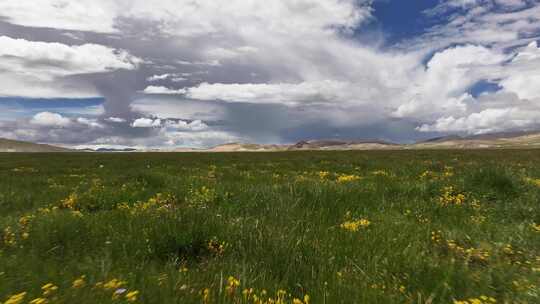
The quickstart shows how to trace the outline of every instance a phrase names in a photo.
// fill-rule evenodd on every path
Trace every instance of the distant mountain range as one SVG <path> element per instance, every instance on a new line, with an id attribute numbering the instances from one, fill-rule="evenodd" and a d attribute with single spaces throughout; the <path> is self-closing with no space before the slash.
<path id="1" fill-rule="evenodd" d="M 493 149 L 500 148 L 540 148 L 540 132 L 515 132 L 511 133 L 499 133 L 469 136 L 465 137 L 455 136 L 440 137 L 418 142 L 413 144 L 398 144 L 378 139 L 370 140 L 313 140 L 301 141 L 295 144 L 287 145 L 270 145 L 258 144 L 230 143 L 203 150 L 176 149 L 171 151 L 183 152 L 190 151 L 213 152 L 247 152 L 251 151 L 256 152 L 281 151 L 331 151 L 354 150 L 402 150 L 425 149 L 485 149 L 489 148 Z"/>
<path id="2" fill-rule="evenodd" d="M 471 149 L 524 148 L 540 148 L 540 131 L 535 132 L 513 132 L 486 134 L 462 137 L 456 135 L 434 138 L 412 144 L 398 144 L 381 140 L 313 140 L 301 141 L 295 144 L 285 145 L 274 145 L 239 143 L 230 143 L 213 147 L 209 149 L 193 149 L 187 148 L 165 149 L 139 150 L 129 148 L 123 149 L 96 149 L 73 150 L 54 146 L 4 139 L 0 139 L 0 152 L 267 152 L 290 151 L 331 151 L 354 150 L 401 150 L 424 149 Z"/>

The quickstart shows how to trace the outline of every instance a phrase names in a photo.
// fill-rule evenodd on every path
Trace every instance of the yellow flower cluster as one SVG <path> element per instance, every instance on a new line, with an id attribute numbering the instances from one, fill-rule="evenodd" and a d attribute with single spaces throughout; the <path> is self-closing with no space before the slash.
<path id="1" fill-rule="evenodd" d="M 320 179 L 327 179 L 329 176 L 331 174 L 327 171 L 322 171 L 318 172 L 318 175 Z"/>
<path id="2" fill-rule="evenodd" d="M 57 211 L 59 208 L 56 206 L 52 206 L 54 207 L 50 207 L 38 208 L 38 213 L 42 214 L 46 214 Z"/>
<path id="3" fill-rule="evenodd" d="M 443 236 L 441 231 L 431 232 L 431 239 L 434 243 L 443 248 L 449 252 L 460 258 L 474 262 L 487 263 L 490 256 L 490 253 L 486 250 L 481 249 L 472 247 L 466 247 L 459 245 L 456 241 L 451 239 L 445 240 Z"/>
<path id="4" fill-rule="evenodd" d="M 486 217 L 482 215 L 472 215 L 474 216 L 470 216 L 470 220 L 474 223 L 479 225 L 480 224 L 484 223 L 486 219 Z"/>
<path id="5" fill-rule="evenodd" d="M 209 188 L 205 186 L 203 186 L 199 189 L 190 189 L 188 195 L 185 200 L 191 204 L 194 205 L 206 205 L 211 203 L 215 201 L 217 197 L 216 191 L 213 189 Z"/>
<path id="6" fill-rule="evenodd" d="M 58 289 L 58 286 L 57 286 L 52 283 L 47 283 L 41 287 L 42 293 L 42 297 L 39 297 L 35 298 L 28 303 L 31 304 L 45 304 L 50 302 L 49 298 L 55 294 Z"/>
<path id="7" fill-rule="evenodd" d="M 129 302 L 134 302 L 136 301 L 139 294 L 139 291 L 136 290 L 134 291 L 129 292 L 125 295 L 125 299 Z"/>
<path id="8" fill-rule="evenodd" d="M 54 296 L 59 288 L 53 283 L 47 283 L 41 287 L 42 295 L 31 300 L 26 303 L 33 304 L 45 304 L 54 302 L 57 300 Z M 19 304 L 23 302 L 28 292 L 22 292 L 8 297 L 8 299 L 2 304 Z"/>
<path id="9" fill-rule="evenodd" d="M 95 285 L 96 288 L 101 288 L 105 290 L 113 290 L 118 289 L 122 287 L 127 284 L 127 282 L 114 278 L 109 281 L 104 283 L 102 282 L 97 282 Z"/>
<path id="10" fill-rule="evenodd" d="M 457 192 L 452 186 L 448 186 L 443 188 L 441 196 L 439 197 L 439 201 L 441 205 L 445 206 L 452 205 L 460 205 L 464 204 L 466 197 L 464 194 L 460 193 Z"/>
<path id="11" fill-rule="evenodd" d="M 442 231 L 438 230 L 439 231 L 432 231 L 431 234 L 431 238 L 432 242 L 436 243 L 437 244 L 442 244 L 444 241 L 444 239 L 442 235 Z"/>
<path id="12" fill-rule="evenodd" d="M 77 289 L 82 288 L 86 286 L 86 282 L 85 280 L 86 276 L 84 275 L 82 275 L 82 276 L 76 279 L 72 282 L 72 288 Z"/>
<path id="13" fill-rule="evenodd" d="M 15 246 L 17 242 L 15 233 L 13 232 L 11 227 L 9 226 L 8 226 L 4 229 L 3 234 L 3 244 L 4 242 L 5 246 L 11 247 L 9 246 Z"/>
<path id="14" fill-rule="evenodd" d="M 158 193 L 153 197 L 152 197 L 146 201 L 138 202 L 131 206 L 126 203 L 120 203 L 115 207 L 119 210 L 129 211 L 132 215 L 133 214 L 141 213 L 151 211 L 163 211 L 171 209 L 174 204 L 176 200 L 174 196 L 167 194 Z"/>
<path id="15" fill-rule="evenodd" d="M 540 224 L 533 223 L 532 222 L 531 227 L 534 230 L 532 231 L 539 232 L 540 234 Z"/>
<path id="16" fill-rule="evenodd" d="M 506 255 L 514 255 L 515 253 L 514 249 L 513 248 L 510 244 L 508 244 L 504 246 L 502 250 Z"/>
<path id="17" fill-rule="evenodd" d="M 23 302 L 25 297 L 27 293 L 25 292 L 20 292 L 22 293 L 15 294 L 11 296 L 9 296 L 7 300 L 3 303 L 6 304 L 19 304 Z"/>
<path id="18" fill-rule="evenodd" d="M 29 304 L 44 304 L 48 303 L 48 300 L 45 298 L 40 297 L 36 298 L 30 301 Z"/>
<path id="19" fill-rule="evenodd" d="M 419 178 L 422 179 L 436 179 L 437 177 L 437 175 L 433 172 L 429 170 L 427 170 L 420 174 Z"/>
<path id="20" fill-rule="evenodd" d="M 454 171 L 453 167 L 449 166 L 445 166 L 443 172 L 439 173 L 428 170 L 427 170 L 420 174 L 419 178 L 421 179 L 428 180 L 439 180 L 444 178 L 448 178 L 454 176 Z"/>
<path id="21" fill-rule="evenodd" d="M 366 228 L 370 226 L 371 222 L 367 219 L 357 219 L 359 220 L 344 221 L 340 226 L 342 229 L 347 230 L 352 232 L 356 232 L 360 230 L 360 228 Z"/>
<path id="22" fill-rule="evenodd" d="M 27 228 L 29 226 L 30 222 L 36 216 L 32 215 L 24 215 L 26 216 L 22 216 L 19 220 L 19 226 L 22 228 Z"/>
<path id="23" fill-rule="evenodd" d="M 360 180 L 361 178 L 360 176 L 354 175 L 340 175 L 339 177 L 338 175 L 337 182 L 340 183 L 348 183 Z"/>
<path id="24" fill-rule="evenodd" d="M 11 247 L 16 246 L 19 240 L 25 240 L 29 238 L 30 234 L 31 222 L 36 218 L 36 214 L 28 214 L 19 218 L 18 223 L 18 229 L 11 226 L 5 227 L 0 235 L 0 245 L 3 241 L 4 246 Z M 37 211 L 38 214 L 47 214 L 58 211 L 60 209 L 56 206 L 51 208 L 39 208 Z M 83 217 L 82 213 L 79 211 L 71 211 L 72 216 Z"/>
<path id="25" fill-rule="evenodd" d="M 540 179 L 529 178 L 525 178 L 526 181 L 533 185 L 540 187 Z"/>
<path id="26" fill-rule="evenodd" d="M 229 276 L 226 281 L 225 293 L 224 295 L 235 303 L 262 304 L 310 304 L 310 296 L 306 293 L 302 298 L 294 297 L 285 290 L 281 289 L 279 290 L 272 296 L 264 289 L 259 292 L 253 288 L 244 288 L 241 293 L 237 292 L 240 288 L 241 284 L 240 280 L 232 276 Z M 200 293 L 203 303 L 207 304 L 212 302 L 212 290 L 209 288 L 204 288 Z"/>
<path id="27" fill-rule="evenodd" d="M 205 288 L 201 293 L 202 295 L 202 299 L 204 304 L 210 303 L 211 298 L 210 295 L 210 290 L 209 288 Z"/>
<path id="28" fill-rule="evenodd" d="M 476 199 L 472 199 L 471 203 L 470 201 L 470 206 L 477 211 L 481 209 L 482 205 L 479 203 L 481 202 Z"/>
<path id="29" fill-rule="evenodd" d="M 488 296 L 483 295 L 477 298 L 470 298 L 466 300 L 455 300 L 454 299 L 453 304 L 488 304 L 497 303 L 496 299 L 492 297 L 488 297 Z"/>
<path id="30" fill-rule="evenodd" d="M 223 241 L 220 242 L 217 238 L 213 238 L 215 239 L 212 239 L 208 242 L 207 247 L 210 252 L 215 255 L 223 255 L 227 246 L 227 243 Z"/>
<path id="31" fill-rule="evenodd" d="M 43 284 L 42 288 L 43 296 L 49 296 L 55 293 L 58 289 L 58 287 L 52 283 L 48 283 L 44 285 Z"/>
<path id="32" fill-rule="evenodd" d="M 240 280 L 237 279 L 232 276 L 229 276 L 227 280 L 227 285 L 225 289 L 228 296 L 233 297 L 235 294 L 236 290 L 240 285 Z"/>
<path id="33" fill-rule="evenodd" d="M 77 210 L 78 206 L 77 207 L 78 199 L 78 195 L 75 193 L 71 193 L 68 197 L 64 199 L 60 202 L 60 206 L 65 209 L 76 210 Z"/>
<path id="34" fill-rule="evenodd" d="M 454 174 L 453 167 L 449 166 L 445 166 L 443 174 L 444 177 L 452 177 Z"/>
<path id="35" fill-rule="evenodd" d="M 512 281 L 513 287 L 516 291 L 521 292 L 535 292 L 536 287 L 537 289 L 537 284 L 533 283 L 532 283 L 528 280 L 524 278 L 523 279 L 517 280 Z"/>
<path id="36" fill-rule="evenodd" d="M 93 286 L 97 289 L 101 289 L 105 291 L 113 292 L 111 297 L 113 300 L 121 298 L 123 296 L 126 301 L 130 302 L 134 302 L 138 299 L 139 291 L 136 290 L 130 291 L 125 288 L 128 282 L 114 278 L 106 282 L 98 282 Z"/>
<path id="37" fill-rule="evenodd" d="M 28 230 L 29 232 L 29 228 L 30 220 L 35 217 L 32 215 L 26 215 L 28 216 L 24 216 L 19 219 L 19 224 L 21 236 L 23 239 L 27 239 L 29 235 Z M 16 236 L 15 232 L 13 232 L 10 226 L 9 226 L 4 229 L 4 237 L 3 235 L 4 244 L 8 246 L 12 246 L 16 244 Z"/>

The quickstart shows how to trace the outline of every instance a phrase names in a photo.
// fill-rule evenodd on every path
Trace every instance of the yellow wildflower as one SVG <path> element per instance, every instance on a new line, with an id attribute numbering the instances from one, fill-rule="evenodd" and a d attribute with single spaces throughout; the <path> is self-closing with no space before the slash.
<path id="1" fill-rule="evenodd" d="M 460 193 L 457 193 L 453 187 L 451 186 L 447 186 L 449 187 L 444 187 L 442 193 L 441 197 L 439 198 L 440 204 L 444 206 L 451 205 L 462 205 L 465 201 L 466 198 L 464 194 Z"/>
<path id="2" fill-rule="evenodd" d="M 236 288 L 240 286 L 240 280 L 237 279 L 232 276 L 229 276 L 227 280 L 227 285 L 225 288 L 226 292 L 231 296 L 233 296 L 236 290 Z"/>
<path id="3" fill-rule="evenodd" d="M 421 179 L 434 178 L 436 178 L 435 174 L 431 171 L 427 170 L 423 172 L 420 176 Z"/>
<path id="4" fill-rule="evenodd" d="M 16 294 L 9 297 L 4 303 L 5 304 L 18 304 L 22 303 L 27 293 L 26 292 L 22 292 L 17 294 Z"/>
<path id="5" fill-rule="evenodd" d="M 325 179 L 331 174 L 327 171 L 320 171 L 318 174 L 319 178 L 321 179 Z"/>
<path id="6" fill-rule="evenodd" d="M 337 180 L 338 183 L 346 183 L 353 182 L 361 179 L 360 178 L 360 177 L 356 175 L 340 175 Z"/>
<path id="7" fill-rule="evenodd" d="M 205 304 L 210 302 L 210 289 L 208 288 L 206 288 L 202 291 L 203 303 L 205 303 Z"/>
<path id="8" fill-rule="evenodd" d="M 134 291 L 128 292 L 125 296 L 126 300 L 129 302 L 135 302 L 137 299 L 137 297 L 139 293 L 140 292 L 136 290 Z"/>
<path id="9" fill-rule="evenodd" d="M 371 223 L 369 220 L 365 219 L 358 219 L 360 220 L 355 220 L 343 222 L 340 226 L 343 229 L 354 232 L 358 231 L 361 228 L 365 228 L 371 225 Z"/>
<path id="10" fill-rule="evenodd" d="M 125 285 L 127 283 L 124 281 L 119 280 L 115 278 L 113 279 L 112 279 L 108 282 L 102 285 L 104 289 L 110 290 L 115 289 L 117 289 Z M 97 285 L 96 286 L 97 288 Z"/>
<path id="11" fill-rule="evenodd" d="M 514 251 L 511 245 L 509 244 L 508 244 L 504 246 L 502 250 L 505 254 L 509 255 L 513 255 L 514 253 Z"/>
<path id="12" fill-rule="evenodd" d="M 76 279 L 72 282 L 72 288 L 74 288 L 76 289 L 84 287 L 86 284 L 85 280 L 85 276 L 84 275 Z"/>
<path id="13" fill-rule="evenodd" d="M 69 196 L 61 201 L 61 207 L 66 209 L 70 209 L 72 210 L 76 209 L 77 201 L 78 201 L 78 197 L 76 193 L 71 193 Z"/>
<path id="14" fill-rule="evenodd" d="M 38 297 L 40 298 L 36 298 L 29 302 L 29 304 L 46 304 L 48 302 L 46 298 L 44 298 Z"/>
<path id="15" fill-rule="evenodd" d="M 49 283 L 44 285 L 41 287 L 44 296 L 48 296 L 54 293 L 58 288 L 57 286 L 52 283 Z"/>
<path id="16" fill-rule="evenodd" d="M 478 298 L 470 298 L 466 300 L 454 300 L 453 303 L 456 304 L 492 304 L 498 302 L 494 298 L 483 295 Z"/>
<path id="17" fill-rule="evenodd" d="M 24 228 L 28 226 L 30 222 L 35 216 L 31 215 L 27 215 L 22 217 L 19 219 L 19 224 L 21 228 Z"/>
<path id="18" fill-rule="evenodd" d="M 4 229 L 3 238 L 4 244 L 7 246 L 15 246 L 17 242 L 16 241 L 16 236 L 14 232 L 12 230 L 10 226 L 9 226 Z"/>
<path id="19" fill-rule="evenodd" d="M 481 224 L 485 222 L 486 218 L 485 216 L 481 215 L 472 215 L 474 216 L 470 216 L 470 220 L 474 223 L 477 224 Z"/>
<path id="20" fill-rule="evenodd" d="M 118 210 L 129 210 L 130 208 L 129 204 L 125 202 L 124 202 L 117 204 L 116 207 Z"/>
<path id="21" fill-rule="evenodd" d="M 454 175 L 453 171 L 453 167 L 447 166 L 445 166 L 444 171 L 444 177 L 452 177 Z"/>
<path id="22" fill-rule="evenodd" d="M 225 251 L 225 249 L 227 245 L 225 242 L 221 242 L 215 238 L 211 240 L 208 243 L 207 247 L 209 251 L 216 255 L 222 255 Z"/>
<path id="23" fill-rule="evenodd" d="M 242 292 L 242 293 L 244 297 L 244 299 L 248 300 L 254 292 L 253 288 L 245 288 Z"/>
<path id="24" fill-rule="evenodd" d="M 540 187 L 540 179 L 526 178 L 525 179 L 526 181 L 536 186 Z"/>

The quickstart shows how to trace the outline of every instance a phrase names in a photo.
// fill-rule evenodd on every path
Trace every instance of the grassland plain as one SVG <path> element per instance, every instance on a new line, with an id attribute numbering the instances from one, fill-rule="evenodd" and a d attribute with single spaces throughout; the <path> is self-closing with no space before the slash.
<path id="1" fill-rule="evenodd" d="M 536 150 L 487 151 L 399 151 L 194 154 L 0 154 L 0 303 L 294 303 L 540 303 L 540 152 Z"/>

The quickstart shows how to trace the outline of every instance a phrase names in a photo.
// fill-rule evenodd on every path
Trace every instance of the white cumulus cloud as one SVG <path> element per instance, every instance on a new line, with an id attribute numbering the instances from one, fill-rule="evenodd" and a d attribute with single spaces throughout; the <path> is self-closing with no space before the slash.
<path id="1" fill-rule="evenodd" d="M 40 0 L 39 5 L 33 0 L 2 0 L 0 4 L 0 14 L 11 23 L 28 26 L 110 33 L 118 32 L 118 22 L 124 18 L 145 19 L 158 22 L 161 30 L 174 35 L 189 36 L 218 32 L 225 27 L 237 27 L 237 31 L 250 31 L 253 25 L 279 31 L 312 32 L 332 26 L 352 27 L 370 16 L 369 8 L 357 9 L 359 1 L 351 0 L 316 0 L 274 1 L 270 4 L 254 0 L 233 0 L 226 3 L 210 0 L 164 0 L 158 1 L 136 0 L 92 0 L 91 2 L 58 0 Z"/>
<path id="2" fill-rule="evenodd" d="M 183 89 L 172 89 L 162 86 L 149 86 L 144 89 L 143 93 L 148 94 L 153 94 L 172 95 L 178 95 L 185 94 L 187 90 Z"/>
<path id="3" fill-rule="evenodd" d="M 189 122 L 180 120 L 176 121 L 171 120 L 167 120 L 165 124 L 165 127 L 169 129 L 180 131 L 203 131 L 208 129 L 210 127 L 200 120 L 196 120 Z"/>
<path id="4" fill-rule="evenodd" d="M 16 39 L 6 36 L 0 36 L 0 80 L 4 81 L 0 88 L 0 96 L 49 97 L 86 97 L 97 96 L 96 90 L 90 84 L 70 82 L 62 78 L 66 76 L 107 72 L 121 69 L 134 70 L 142 60 L 130 55 L 127 51 L 119 50 L 96 44 L 87 44 L 72 46 L 64 44 Z"/>
<path id="5" fill-rule="evenodd" d="M 32 124 L 45 127 L 67 127 L 71 125 L 72 121 L 68 118 L 61 115 L 62 114 L 47 112 L 41 112 L 35 115 L 34 115 L 30 122 Z"/>
<path id="6" fill-rule="evenodd" d="M 30 41 L 23 39 L 16 39 L 5 36 L 0 36 L 0 59 L 0 68 L 22 75 L 27 74 L 41 76 L 45 77 L 104 72 L 119 69 L 135 69 L 141 61 L 139 58 L 132 56 L 127 52 L 96 44 L 87 44 L 72 46 L 59 43 L 55 43 L 35 41 Z M 39 63 L 34 66 L 31 63 Z"/>
<path id="7" fill-rule="evenodd" d="M 328 80 L 323 81 L 311 82 L 304 82 L 296 84 L 287 83 L 271 84 L 227 84 L 217 83 L 215 84 L 203 83 L 196 87 L 190 88 L 187 93 L 188 97 L 201 100 L 219 100 L 229 102 L 268 103 L 295 105 L 299 103 L 305 103 L 330 102 L 342 100 L 347 95 L 348 83 Z"/>
<path id="8" fill-rule="evenodd" d="M 137 128 L 154 128 L 161 127 L 162 123 L 160 119 L 141 118 L 135 119 L 132 124 L 132 127 Z"/>

